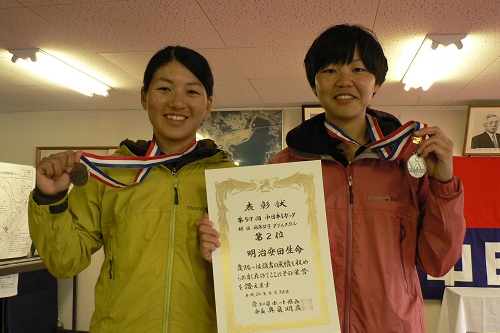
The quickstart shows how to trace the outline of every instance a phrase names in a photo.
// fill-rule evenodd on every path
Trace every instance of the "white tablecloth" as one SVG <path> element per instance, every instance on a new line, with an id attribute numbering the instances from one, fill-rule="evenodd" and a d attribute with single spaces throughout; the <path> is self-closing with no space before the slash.
<path id="1" fill-rule="evenodd" d="M 444 292 L 441 310 L 438 324 L 437 333 L 468 333 L 466 332 L 496 333 L 500 332 L 500 288 L 484 288 L 462 287 L 447 287 Z"/>

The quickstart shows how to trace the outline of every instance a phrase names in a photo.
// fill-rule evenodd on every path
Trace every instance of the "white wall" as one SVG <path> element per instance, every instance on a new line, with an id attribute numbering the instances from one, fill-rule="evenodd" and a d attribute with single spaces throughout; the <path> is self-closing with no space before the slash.
<path id="1" fill-rule="evenodd" d="M 0 113 L 0 138 L 2 143 L 0 150 L 0 162 L 30 165 L 35 165 L 35 152 L 37 146 L 117 146 L 123 139 L 128 138 L 133 140 L 144 139 L 151 139 L 152 131 L 146 112 L 142 110 L 128 110 L 126 111 L 54 112 L 26 113 Z M 467 107 L 392 107 L 375 106 L 375 108 L 392 113 L 405 122 L 409 120 L 416 120 L 426 123 L 430 126 L 439 126 L 454 141 L 454 155 L 462 155 L 462 151 L 465 134 L 467 111 Z M 77 330 L 87 331 L 89 327 L 90 317 L 94 307 L 94 300 L 93 289 L 103 255 L 100 251 L 93 256 L 93 264 L 79 275 L 78 282 Z M 59 280 L 59 318 L 64 322 L 65 329 L 72 329 L 72 279 Z M 440 309 L 440 301 L 426 301 L 426 320 L 428 333 L 435 333 Z M 302 121 L 301 108 L 286 108 L 284 112 L 284 134 Z"/>
<path id="2" fill-rule="evenodd" d="M 110 111 L 60 112 L 20 113 L 0 113 L 0 136 L 2 143 L 0 150 L 0 158 L 2 162 L 31 165 L 35 164 L 35 151 L 37 146 L 116 146 L 125 138 L 134 139 L 151 139 L 153 133 L 145 110 L 129 110 L 127 111 Z"/>

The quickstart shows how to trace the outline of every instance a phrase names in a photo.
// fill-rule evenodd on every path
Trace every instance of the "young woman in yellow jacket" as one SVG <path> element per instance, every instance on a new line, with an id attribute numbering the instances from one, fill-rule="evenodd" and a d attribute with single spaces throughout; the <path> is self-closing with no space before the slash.
<path id="1" fill-rule="evenodd" d="M 85 153 L 69 151 L 49 156 L 37 164 L 36 188 L 32 193 L 29 208 L 29 221 L 31 237 L 48 270 L 56 277 L 64 278 L 76 275 L 89 265 L 92 253 L 104 246 L 105 257 L 95 289 L 95 309 L 91 321 L 90 332 L 129 333 L 143 332 L 154 333 L 217 332 L 211 266 L 198 254 L 199 236 L 194 221 L 204 215 L 207 207 L 204 170 L 234 166 L 226 153 L 218 149 L 212 140 L 195 141 L 196 132 L 202 120 L 210 113 L 213 99 L 213 78 L 208 62 L 198 52 L 179 46 L 169 46 L 152 57 L 146 69 L 141 94 L 141 101 L 152 125 L 153 138 L 150 142 L 124 140 L 114 155 L 120 163 L 130 157 L 149 156 L 155 148 L 158 156 L 165 159 L 163 163 L 146 169 L 139 175 L 136 168 L 108 167 L 99 168 L 109 177 L 102 182 L 93 176 L 85 186 L 72 188 L 68 193 L 70 182 L 69 173 L 77 162 L 85 159 Z"/>

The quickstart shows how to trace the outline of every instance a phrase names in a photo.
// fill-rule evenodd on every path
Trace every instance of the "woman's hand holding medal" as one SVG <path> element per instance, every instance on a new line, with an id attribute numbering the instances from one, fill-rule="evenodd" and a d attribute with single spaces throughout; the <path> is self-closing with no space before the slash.
<path id="1" fill-rule="evenodd" d="M 435 126 L 433 127 L 427 127 L 414 132 L 415 137 L 426 138 L 419 143 L 416 152 L 416 154 L 424 158 L 427 166 L 427 174 L 433 179 L 442 182 L 447 182 L 451 180 L 453 176 L 453 143 L 442 131 L 439 127 Z"/>
<path id="2" fill-rule="evenodd" d="M 54 154 L 44 158 L 39 162 L 37 163 L 36 168 L 37 175 L 36 180 L 36 185 L 39 190 L 46 195 L 55 195 L 68 189 L 72 182 L 70 178 L 70 174 L 79 161 L 83 152 L 81 151 L 74 152 L 70 150 L 65 152 Z M 71 177 L 77 183 L 74 185 L 83 185 L 83 174 L 78 173 L 75 177 L 74 171 Z"/>

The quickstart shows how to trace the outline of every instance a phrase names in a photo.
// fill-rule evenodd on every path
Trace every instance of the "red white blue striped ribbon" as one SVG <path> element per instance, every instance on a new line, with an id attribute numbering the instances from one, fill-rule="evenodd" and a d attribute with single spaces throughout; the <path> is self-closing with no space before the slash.
<path id="1" fill-rule="evenodd" d="M 111 187 L 120 188 L 142 182 L 146 177 L 154 166 L 161 165 L 168 162 L 173 162 L 177 160 L 182 156 L 187 154 L 194 150 L 197 144 L 196 139 L 182 152 L 178 153 L 161 155 L 161 150 L 153 137 L 152 141 L 145 156 L 101 156 L 84 152 L 79 161 L 84 164 L 89 171 L 90 176 Z M 125 184 L 114 179 L 98 168 L 100 167 L 115 168 L 134 168 L 139 169 L 132 184 Z"/>
<path id="2" fill-rule="evenodd" d="M 391 160 L 399 160 L 407 147 L 411 143 L 410 138 L 413 133 L 419 129 L 427 127 L 427 124 L 416 121 L 409 121 L 390 134 L 384 137 L 376 118 L 374 116 L 367 114 L 366 117 L 369 125 L 367 128 L 372 142 L 368 144 L 364 145 L 351 138 L 337 126 L 326 118 L 324 123 L 328 133 L 332 136 L 341 140 L 355 144 L 360 146 L 364 146 L 375 150 L 382 159 Z"/>

